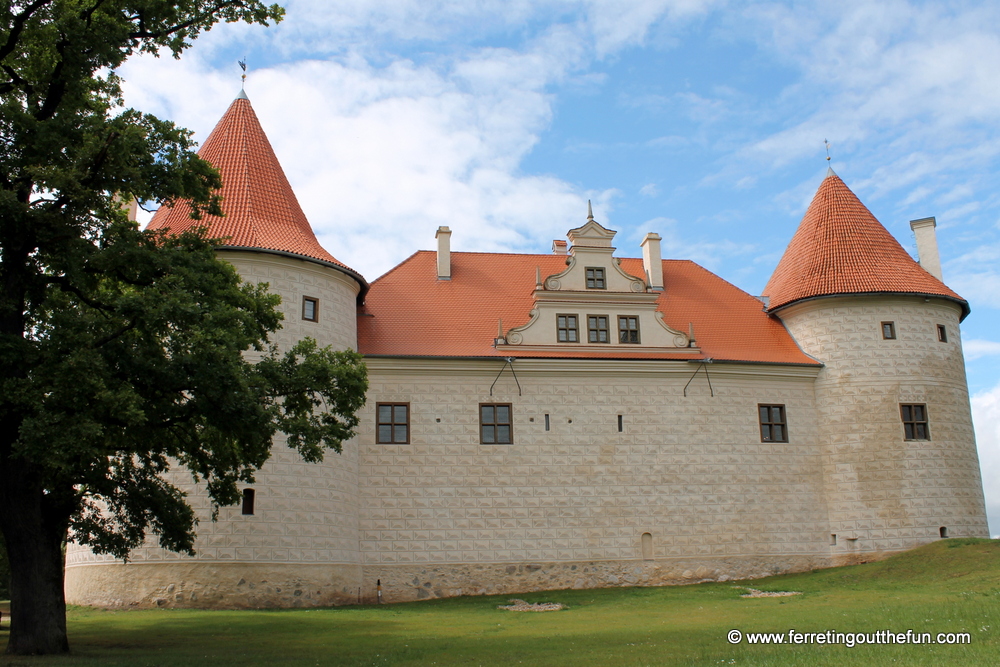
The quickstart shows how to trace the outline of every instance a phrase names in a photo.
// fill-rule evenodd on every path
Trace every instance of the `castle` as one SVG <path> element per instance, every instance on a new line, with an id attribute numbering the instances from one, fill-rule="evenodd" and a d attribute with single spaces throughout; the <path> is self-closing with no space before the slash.
<path id="1" fill-rule="evenodd" d="M 959 331 L 969 304 L 941 281 L 933 218 L 912 222 L 921 262 L 916 263 L 834 172 L 828 172 L 762 296 L 754 298 L 689 260 L 661 259 L 660 236 L 647 234 L 639 258 L 616 257 L 612 232 L 590 217 L 544 254 L 451 253 L 449 228 L 438 229 L 436 251 L 418 251 L 371 284 L 319 245 L 244 94 L 240 93 L 200 151 L 222 173 L 225 218 L 207 218 L 212 235 L 229 239 L 218 251 L 247 281 L 266 282 L 281 296 L 285 321 L 274 341 L 286 348 L 302 337 L 364 353 L 371 384 L 357 436 L 319 464 L 305 464 L 280 440 L 239 507 L 222 508 L 217 522 L 208 521 L 209 505 L 183 469 L 172 473 L 201 515 L 195 557 L 170 553 L 149 542 L 126 565 L 70 544 L 66 564 L 67 602 L 79 604 L 232 607 L 331 605 L 374 601 L 378 581 L 385 601 L 531 590 L 719 581 L 799 571 L 875 558 L 944 537 L 988 535 Z M 178 231 L 194 224 L 185 205 L 158 210 L 150 227 Z"/>

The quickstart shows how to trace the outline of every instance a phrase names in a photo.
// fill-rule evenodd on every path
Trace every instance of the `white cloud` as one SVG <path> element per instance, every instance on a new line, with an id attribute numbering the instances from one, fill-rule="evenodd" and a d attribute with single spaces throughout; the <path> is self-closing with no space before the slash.
<path id="1" fill-rule="evenodd" d="M 1000 342 L 977 339 L 963 341 L 962 346 L 966 360 L 974 360 L 982 357 L 1000 355 Z"/>
<path id="2" fill-rule="evenodd" d="M 992 389 L 976 394 L 971 399 L 973 417 L 975 428 L 986 501 L 987 513 L 990 519 L 991 534 L 996 535 L 1000 534 L 1000 384 Z"/>
<path id="3" fill-rule="evenodd" d="M 639 188 L 639 194 L 643 196 L 650 197 L 656 197 L 659 193 L 659 189 L 655 183 L 648 183 Z"/>

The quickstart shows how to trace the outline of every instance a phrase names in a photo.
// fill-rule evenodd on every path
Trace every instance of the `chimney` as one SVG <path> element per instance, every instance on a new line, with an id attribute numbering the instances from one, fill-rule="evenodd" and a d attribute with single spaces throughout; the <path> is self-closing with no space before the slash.
<path id="1" fill-rule="evenodd" d="M 934 216 L 910 221 L 910 226 L 915 236 L 917 246 L 918 260 L 922 268 L 939 280 L 943 280 L 935 229 L 937 224 Z"/>
<path id="2" fill-rule="evenodd" d="M 558 255 L 567 255 L 567 241 L 557 239 L 552 242 L 552 250 L 553 254 Z"/>
<path id="3" fill-rule="evenodd" d="M 450 228 L 446 226 L 440 226 L 435 235 L 438 242 L 437 257 L 437 278 L 440 280 L 451 280 L 450 240 L 451 232 Z"/>
<path id="4" fill-rule="evenodd" d="M 641 243 L 643 254 L 643 264 L 648 284 L 651 291 L 663 291 L 664 287 L 662 262 L 660 244 L 661 238 L 657 233 L 649 232 Z"/>

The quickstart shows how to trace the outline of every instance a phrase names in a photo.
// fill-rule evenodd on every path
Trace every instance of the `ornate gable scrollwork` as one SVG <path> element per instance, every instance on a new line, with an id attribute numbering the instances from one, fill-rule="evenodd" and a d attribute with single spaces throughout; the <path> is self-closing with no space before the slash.
<path id="1" fill-rule="evenodd" d="M 528 323 L 509 329 L 500 339 L 507 345 L 530 349 L 610 353 L 667 352 L 674 354 L 681 350 L 694 354 L 700 351 L 690 346 L 690 336 L 667 325 L 662 312 L 657 309 L 662 290 L 651 291 L 643 278 L 627 273 L 615 256 L 612 241 L 617 232 L 606 229 L 596 222 L 591 215 L 583 226 L 567 233 L 571 245 L 564 269 L 543 279 L 536 268 L 534 299 Z M 627 318 L 629 331 L 639 334 L 630 338 L 639 342 L 622 341 L 619 335 L 619 318 Z M 592 317 L 601 322 L 595 340 L 591 343 L 590 326 Z M 568 336 L 568 330 L 576 331 Z"/>

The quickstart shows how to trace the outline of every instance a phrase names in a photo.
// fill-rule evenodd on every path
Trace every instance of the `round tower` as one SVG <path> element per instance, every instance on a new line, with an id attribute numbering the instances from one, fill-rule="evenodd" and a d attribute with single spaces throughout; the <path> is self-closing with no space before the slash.
<path id="1" fill-rule="evenodd" d="M 823 363 L 815 388 L 829 524 L 831 557 L 835 563 L 853 562 L 876 553 L 908 549 L 942 537 L 989 536 L 961 344 L 960 323 L 969 312 L 968 303 L 915 261 L 831 169 L 820 187 L 765 290 L 769 312 L 779 317 L 804 351 Z"/>
<path id="2" fill-rule="evenodd" d="M 67 554 L 66 583 L 67 602 L 78 604 L 213 607 L 327 605 L 357 600 L 361 577 L 358 527 L 357 448 L 354 442 L 344 443 L 343 453 L 328 452 L 322 464 L 305 464 L 280 436 L 275 440 L 271 458 L 244 492 L 243 506 L 221 508 L 217 522 L 211 521 L 208 497 L 183 467 L 172 471 L 172 482 L 187 493 L 199 519 L 194 558 L 160 549 L 152 540 L 132 554 L 129 564 L 95 555 L 85 548 L 70 544 Z M 209 226 L 209 236 L 226 239 L 218 255 L 233 265 L 245 281 L 268 283 L 271 291 L 282 296 L 283 327 L 273 335 L 273 342 L 284 351 L 308 335 L 322 346 L 357 349 L 356 303 L 368 286 L 363 277 L 333 257 L 318 242 L 244 93 L 239 94 L 198 153 L 219 170 L 222 178 L 222 207 L 226 216 L 192 220 L 187 204 L 160 208 L 148 228 L 180 232 L 200 224 Z"/>

